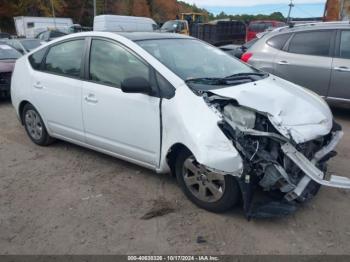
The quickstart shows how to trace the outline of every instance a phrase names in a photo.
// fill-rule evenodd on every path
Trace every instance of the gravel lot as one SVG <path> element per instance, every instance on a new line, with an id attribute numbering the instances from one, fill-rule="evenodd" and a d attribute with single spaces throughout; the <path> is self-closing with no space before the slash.
<path id="1" fill-rule="evenodd" d="M 185 198 L 171 175 L 159 175 L 150 171 L 105 155 L 63 142 L 58 142 L 47 148 L 41 148 L 31 143 L 17 119 L 9 101 L 0 101 L 0 254 L 203 254 L 350 254 L 350 191 L 336 189 L 323 188 L 314 200 L 300 208 L 296 214 L 282 219 L 246 221 L 240 207 L 228 213 L 219 215 L 200 210 Z M 350 160 L 350 110 L 338 109 L 335 113 L 337 119 L 342 124 L 346 134 L 338 148 L 339 156 L 330 162 L 330 171 L 349 177 Z M 140 218 L 156 207 L 166 207 L 170 213 L 147 220 Z M 205 243 L 197 243 L 198 236 L 204 239 Z"/>

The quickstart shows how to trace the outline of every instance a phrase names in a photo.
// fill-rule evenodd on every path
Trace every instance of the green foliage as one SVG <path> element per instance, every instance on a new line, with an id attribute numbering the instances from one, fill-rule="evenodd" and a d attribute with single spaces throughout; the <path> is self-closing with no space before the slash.
<path id="1" fill-rule="evenodd" d="M 241 20 L 247 22 L 247 23 L 253 20 L 272 20 L 285 21 L 286 19 L 281 12 L 275 12 L 269 15 L 257 14 L 259 15 L 250 15 L 246 14 L 238 15 L 229 15 L 223 12 L 222 12 L 216 16 L 211 17 L 214 19 L 228 19 L 226 18 L 233 20 Z"/>

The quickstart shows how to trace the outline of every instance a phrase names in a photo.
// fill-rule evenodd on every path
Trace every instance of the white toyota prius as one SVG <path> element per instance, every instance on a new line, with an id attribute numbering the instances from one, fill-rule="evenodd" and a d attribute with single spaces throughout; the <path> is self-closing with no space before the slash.
<path id="1" fill-rule="evenodd" d="M 193 38 L 176 34 L 148 33 L 121 33 L 90 32 L 70 35 L 51 42 L 17 60 L 13 74 L 11 89 L 12 103 L 31 141 L 44 147 L 58 138 L 117 157 L 154 170 L 160 173 L 171 172 L 175 174 L 182 189 L 188 198 L 200 207 L 215 212 L 227 211 L 241 200 L 247 217 L 269 217 L 289 214 L 296 209 L 297 203 L 309 200 L 316 195 L 321 185 L 342 188 L 350 188 L 350 178 L 326 174 L 326 162 L 336 155 L 335 148 L 343 134 L 341 128 L 334 120 L 328 105 L 318 96 L 303 88 L 245 64 L 208 44 Z M 266 191 L 263 202 L 257 203 L 255 191 Z"/>

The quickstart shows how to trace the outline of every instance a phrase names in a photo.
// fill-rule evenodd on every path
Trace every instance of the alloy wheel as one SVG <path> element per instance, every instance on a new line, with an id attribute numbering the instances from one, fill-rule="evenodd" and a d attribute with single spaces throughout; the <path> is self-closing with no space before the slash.
<path id="1" fill-rule="evenodd" d="M 42 136 L 43 132 L 43 125 L 40 117 L 37 112 L 31 109 L 27 111 L 25 115 L 25 122 L 28 132 L 30 135 L 34 140 L 40 140 Z"/>
<path id="2" fill-rule="evenodd" d="M 193 156 L 186 159 L 183 166 L 184 181 L 186 186 L 195 197 L 200 200 L 209 203 L 216 202 L 221 199 L 225 191 L 225 180 L 224 175 L 212 172 L 208 170 L 196 162 Z"/>

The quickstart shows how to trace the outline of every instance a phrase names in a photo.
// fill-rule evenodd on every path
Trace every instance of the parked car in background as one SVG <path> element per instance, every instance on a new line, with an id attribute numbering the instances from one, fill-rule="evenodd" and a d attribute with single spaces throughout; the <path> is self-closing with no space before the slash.
<path id="1" fill-rule="evenodd" d="M 322 98 L 294 84 L 253 68 L 204 42 L 184 35 L 164 33 L 126 33 L 88 32 L 70 35 L 54 41 L 21 58 L 16 62 L 11 89 L 12 103 L 30 139 L 35 143 L 42 146 L 48 145 L 56 138 L 65 140 L 132 162 L 162 173 L 172 171 L 187 197 L 197 205 L 210 211 L 223 212 L 239 202 L 242 195 L 247 217 L 285 215 L 296 210 L 295 201 L 304 202 L 316 195 L 320 185 L 345 188 L 350 188 L 350 179 L 332 175 L 325 179 L 326 163 L 334 154 L 335 147 L 342 137 L 341 127 L 334 122 L 331 111 Z M 255 209 L 252 205 L 252 192 L 258 186 L 267 191 L 279 192 L 280 197 Z"/>
<path id="2" fill-rule="evenodd" d="M 15 63 L 18 58 L 21 57 L 21 53 L 20 53 L 16 50 L 10 46 L 2 43 L 0 43 L 0 96 L 4 97 L 8 97 L 10 93 L 11 79 L 12 73 L 14 66 Z"/>
<path id="3" fill-rule="evenodd" d="M 1 32 L 0 33 L 0 39 L 7 39 L 11 38 L 11 35 L 7 33 Z"/>
<path id="4" fill-rule="evenodd" d="M 17 39 L 8 39 L 4 41 L 7 44 L 11 46 L 21 53 L 22 54 L 28 53 L 29 52 L 40 46 L 42 43 L 43 42 L 38 39 L 34 39 L 21 38 Z"/>
<path id="5" fill-rule="evenodd" d="M 67 35 L 67 33 L 57 30 L 46 30 L 48 31 L 44 31 L 38 34 L 35 38 L 40 40 L 41 41 L 48 42 L 59 37 L 61 37 Z"/>
<path id="6" fill-rule="evenodd" d="M 69 34 L 73 33 L 84 32 L 91 31 L 94 29 L 91 27 L 86 27 L 82 26 L 79 24 L 73 24 L 72 26 L 68 27 L 68 32 Z"/>
<path id="7" fill-rule="evenodd" d="M 127 16 L 115 15 L 99 15 L 94 18 L 93 31 L 110 32 L 152 32 L 158 29 L 158 25 L 153 19 L 146 17 Z"/>
<path id="8" fill-rule="evenodd" d="M 261 33 L 267 30 L 275 28 L 282 27 L 286 25 L 284 22 L 273 20 L 256 20 L 250 22 L 247 28 L 246 41 L 247 42 L 248 42 L 256 38 L 258 33 Z"/>
<path id="9" fill-rule="evenodd" d="M 347 22 L 331 23 L 318 23 L 295 26 L 294 28 L 284 28 L 270 33 L 266 35 L 260 40 L 242 56 L 242 60 L 256 67 L 307 88 L 330 100 L 341 101 L 350 101 L 350 91 L 349 87 L 350 79 L 350 25 L 348 21 Z"/>
<path id="10" fill-rule="evenodd" d="M 242 45 L 232 45 L 234 44 L 221 46 L 218 48 L 220 49 L 235 57 L 240 59 L 244 53 L 258 41 L 258 38 L 256 38 Z"/>

